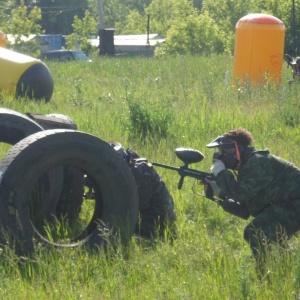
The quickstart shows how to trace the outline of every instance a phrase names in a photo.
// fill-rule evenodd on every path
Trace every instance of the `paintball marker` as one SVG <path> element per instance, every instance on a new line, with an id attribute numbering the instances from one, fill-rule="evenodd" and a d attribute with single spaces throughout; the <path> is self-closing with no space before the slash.
<path id="1" fill-rule="evenodd" d="M 178 185 L 178 189 L 181 189 L 184 181 L 185 176 L 191 177 L 202 181 L 206 178 L 211 179 L 209 180 L 214 180 L 214 178 L 213 174 L 200 171 L 192 169 L 190 169 L 188 165 L 192 163 L 196 163 L 202 161 L 205 157 L 200 151 L 192 149 L 184 148 L 177 148 L 175 151 L 176 156 L 184 163 L 184 165 L 180 167 L 175 167 L 155 162 L 152 163 L 152 165 L 165 168 L 168 169 L 177 171 L 181 177 L 180 178 Z"/>
<path id="2" fill-rule="evenodd" d="M 181 189 L 184 181 L 185 176 L 191 177 L 199 180 L 204 181 L 206 177 L 211 180 L 216 180 L 213 174 L 200 171 L 188 168 L 188 164 L 195 163 L 202 161 L 205 157 L 200 151 L 192 149 L 184 148 L 177 148 L 175 151 L 176 156 L 185 164 L 180 167 L 175 167 L 155 162 L 152 163 L 153 166 L 163 167 L 164 168 L 177 171 L 181 177 L 178 184 L 178 189 Z M 227 212 L 232 214 L 243 219 L 248 219 L 249 215 L 250 215 L 248 210 L 245 205 L 241 205 L 240 203 L 233 200 L 226 197 L 222 200 L 218 200 L 214 198 L 212 189 L 210 188 L 206 193 L 205 197 L 216 202 L 219 205 Z"/>

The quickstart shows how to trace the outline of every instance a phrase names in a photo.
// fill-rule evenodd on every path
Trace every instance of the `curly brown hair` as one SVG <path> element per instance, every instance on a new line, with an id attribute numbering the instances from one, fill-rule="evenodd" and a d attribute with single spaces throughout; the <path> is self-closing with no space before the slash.
<path id="1" fill-rule="evenodd" d="M 243 128 L 238 128 L 230 130 L 222 135 L 225 137 L 235 141 L 239 144 L 246 147 L 247 146 L 251 145 L 254 140 L 254 139 L 251 133 L 247 130 Z"/>

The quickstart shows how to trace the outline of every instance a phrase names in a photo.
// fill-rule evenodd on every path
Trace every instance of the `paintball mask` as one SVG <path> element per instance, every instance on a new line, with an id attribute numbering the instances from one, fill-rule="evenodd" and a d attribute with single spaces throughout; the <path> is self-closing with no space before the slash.
<path id="1" fill-rule="evenodd" d="M 227 169 L 235 169 L 240 160 L 240 151 L 242 146 L 238 145 L 236 141 L 230 139 L 223 136 L 220 136 L 205 146 L 209 148 L 214 148 L 215 151 L 213 156 L 213 160 L 218 159 L 222 161 Z"/>

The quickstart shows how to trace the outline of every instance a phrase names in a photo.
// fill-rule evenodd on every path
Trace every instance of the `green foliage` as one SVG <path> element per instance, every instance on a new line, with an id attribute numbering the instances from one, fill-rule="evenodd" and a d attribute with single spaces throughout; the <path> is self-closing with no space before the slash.
<path id="1" fill-rule="evenodd" d="M 223 43 L 222 37 L 217 26 L 212 18 L 205 14 L 202 14 L 198 16 L 188 16 L 183 23 L 182 20 L 173 23 L 173 24 L 167 33 L 167 40 L 162 46 L 163 51 L 168 54 L 199 54 L 222 53 L 224 52 Z"/>
<path id="2" fill-rule="evenodd" d="M 76 14 L 79 18 L 83 18 L 85 10 L 89 8 L 88 7 L 87 0 L 40 0 L 38 1 L 30 1 L 32 2 L 36 2 L 35 6 L 36 5 L 40 7 L 42 11 L 42 18 L 41 23 L 44 29 L 47 34 L 60 34 L 67 35 L 72 33 L 72 23 Z M 97 10 L 97 6 L 93 8 Z"/>
<path id="3" fill-rule="evenodd" d="M 147 17 L 138 13 L 139 12 L 134 11 L 130 11 L 126 18 L 123 22 L 116 22 L 116 26 L 117 28 L 121 28 L 123 30 L 119 30 L 117 33 L 121 31 L 123 35 L 124 34 L 143 34 L 148 31 L 147 30 Z"/>
<path id="4" fill-rule="evenodd" d="M 145 10 L 146 14 L 151 16 L 151 31 L 160 34 L 158 35 L 166 36 L 167 32 L 175 22 L 184 22 L 185 18 L 195 16 L 197 15 L 197 10 L 193 6 L 191 2 L 187 0 L 153 0 L 149 6 Z"/>
<path id="5" fill-rule="evenodd" d="M 226 51 L 232 53 L 233 51 L 234 43 L 235 27 L 238 20 L 252 11 L 258 12 L 260 11 L 252 10 L 249 8 L 250 3 L 246 1 L 237 0 L 239 1 L 228 0 L 222 1 L 221 5 L 219 1 L 207 0 L 203 0 L 203 6 L 202 11 L 210 16 L 214 20 L 215 24 L 224 37 L 223 41 L 224 47 Z"/>
<path id="6" fill-rule="evenodd" d="M 105 27 L 110 28 L 115 28 L 117 33 L 122 31 L 122 27 L 118 28 L 117 24 L 124 24 L 124 22 L 130 11 L 129 6 L 125 5 L 124 1 L 115 0 L 111 0 L 109 1 L 103 1 L 103 6 L 105 18 Z M 97 1 L 95 1 L 96 3 L 96 7 L 98 6 Z"/>
<path id="7" fill-rule="evenodd" d="M 96 31 L 96 22 L 94 18 L 90 15 L 89 11 L 85 11 L 85 15 L 83 19 L 79 19 L 77 15 L 74 18 L 74 23 L 72 24 L 73 28 L 73 33 L 71 34 L 66 38 L 69 49 L 79 48 L 83 51 L 87 53 L 89 53 L 93 50 L 93 46 L 90 44 L 88 40 L 90 39 L 92 35 L 95 35 Z"/>
<path id="8" fill-rule="evenodd" d="M 12 9 L 16 6 L 16 1 L 18 0 L 0 0 L 0 8 L 1 6 L 0 15 L 0 28 L 2 31 L 7 32 L 7 26 L 9 23 L 11 17 L 11 13 Z"/>
<path id="9" fill-rule="evenodd" d="M 134 96 L 129 94 L 126 98 L 128 103 L 129 111 L 129 135 L 133 138 L 139 138 L 142 142 L 147 138 L 166 138 L 168 134 L 169 127 L 172 120 L 172 114 L 169 103 L 168 103 L 161 99 L 157 102 L 153 103 L 154 102 L 148 103 L 143 101 L 143 99 L 135 99 Z"/>
<path id="10" fill-rule="evenodd" d="M 38 35 L 42 33 L 42 29 L 39 23 L 41 19 L 41 10 L 35 6 L 28 12 L 27 8 L 24 3 L 24 0 L 22 0 L 21 5 L 12 11 L 11 21 L 8 24 L 6 30 L 14 36 L 15 41 L 11 48 L 19 52 L 31 54 L 35 56 L 39 56 L 39 47 L 37 43 L 33 40 L 28 41 L 24 41 L 23 37 L 28 37 L 32 34 Z"/>
<path id="11" fill-rule="evenodd" d="M 103 7 L 105 20 L 105 28 L 113 28 L 116 30 L 116 34 L 120 34 L 124 32 L 129 28 L 136 29 L 131 27 L 132 21 L 129 17 L 129 15 L 133 15 L 135 17 L 136 12 L 142 20 L 144 15 L 144 10 L 151 2 L 151 0 L 121 0 L 123 1 L 115 0 L 111 0 L 109 1 L 103 1 Z M 87 0 L 88 4 L 89 10 L 92 16 L 96 19 L 99 24 L 100 22 L 99 17 L 98 4 L 98 0 Z M 146 28 L 147 27 L 143 28 L 143 33 L 145 33 Z M 134 30 L 135 33 L 138 30 Z M 140 25 L 137 26 L 140 28 Z"/>

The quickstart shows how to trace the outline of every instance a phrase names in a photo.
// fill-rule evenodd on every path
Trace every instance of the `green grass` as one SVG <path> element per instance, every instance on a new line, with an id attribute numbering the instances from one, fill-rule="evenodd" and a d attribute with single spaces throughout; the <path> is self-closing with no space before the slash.
<path id="1" fill-rule="evenodd" d="M 248 129 L 254 134 L 256 147 L 270 149 L 273 154 L 280 156 L 300 166 L 299 146 L 300 142 L 300 83 L 288 84 L 292 72 L 284 64 L 281 86 L 266 85 L 255 89 L 247 88 L 240 90 L 232 88 L 233 58 L 228 56 L 188 57 L 180 56 L 164 60 L 149 58 L 97 58 L 91 63 L 48 63 L 55 85 L 53 96 L 49 103 L 13 99 L 9 96 L 0 98 L 1 106 L 24 113 L 59 113 L 68 115 L 77 123 L 79 130 L 93 134 L 106 141 L 116 140 L 150 160 L 177 166 L 181 163 L 174 154 L 175 147 L 191 147 L 202 151 L 208 158 L 192 167 L 200 170 L 209 171 L 212 154 L 205 146 L 211 140 L 229 129 L 240 126 Z M 167 184 L 175 200 L 177 215 L 178 238 L 172 244 L 167 242 L 151 245 L 134 238 L 127 249 L 119 248 L 117 252 L 93 253 L 81 247 L 70 249 L 44 249 L 42 244 L 33 259 L 19 258 L 6 248 L 0 254 L 0 299 L 99 299 L 291 299 L 296 299 L 300 291 L 300 240 L 295 236 L 290 242 L 290 257 L 283 260 L 270 261 L 264 278 L 260 281 L 256 275 L 255 264 L 248 246 L 243 240 L 243 230 L 248 222 L 226 214 L 214 203 L 193 193 L 192 189 L 194 181 L 187 177 L 182 190 L 177 190 L 178 176 L 173 171 L 157 169 Z M 202 193 L 201 187 L 196 185 L 197 193 Z M 8 150 L 6 145 L 2 152 L 2 156 Z"/>

